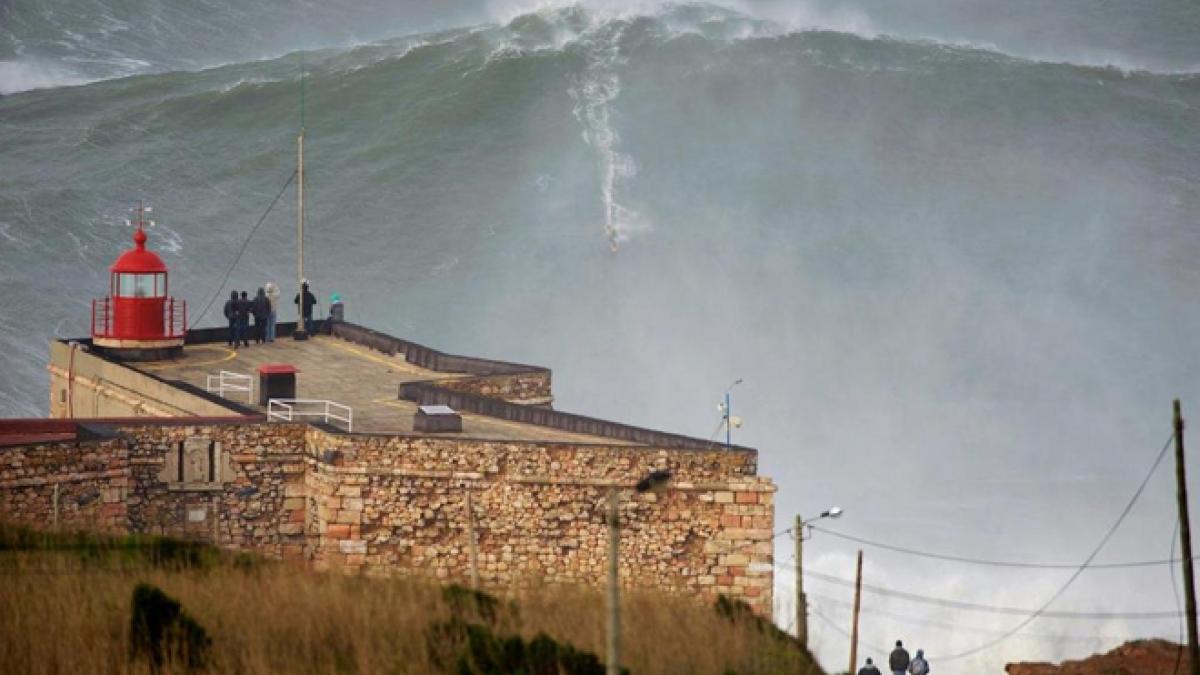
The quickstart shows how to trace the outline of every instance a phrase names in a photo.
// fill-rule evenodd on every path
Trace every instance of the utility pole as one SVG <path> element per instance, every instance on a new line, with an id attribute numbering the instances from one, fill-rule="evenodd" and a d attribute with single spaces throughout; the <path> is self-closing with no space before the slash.
<path id="1" fill-rule="evenodd" d="M 472 503 L 471 489 L 468 484 L 465 495 L 467 515 L 467 520 L 469 552 L 470 575 L 471 587 L 474 590 L 478 590 L 479 586 L 478 561 L 478 556 L 476 538 L 474 523 L 474 514 Z"/>
<path id="2" fill-rule="evenodd" d="M 854 674 L 857 660 L 857 649 L 859 629 L 859 616 L 861 593 L 862 571 L 862 561 L 863 559 L 862 550 L 858 550 L 857 557 L 855 591 L 853 610 L 853 619 L 850 650 L 850 664 L 848 672 Z"/>
<path id="3" fill-rule="evenodd" d="M 1184 454 L 1184 423 L 1181 413 L 1180 401 L 1176 398 L 1173 403 L 1173 417 L 1176 463 L 1177 492 L 1184 580 L 1188 635 L 1188 650 L 1191 675 L 1200 675 L 1200 641 L 1198 641 L 1197 616 L 1192 555 Z"/>
<path id="4" fill-rule="evenodd" d="M 606 675 L 619 675 L 620 623 L 619 590 L 618 586 L 619 540 L 619 487 L 614 486 L 610 490 L 608 497 L 608 519 L 609 531 L 608 608 Z"/>
<path id="5" fill-rule="evenodd" d="M 808 643 L 807 616 L 807 602 L 803 587 L 803 518 L 797 514 L 793 531 L 795 551 L 795 587 L 796 591 L 795 604 L 795 619 L 797 640 L 802 648 L 807 649 Z"/>

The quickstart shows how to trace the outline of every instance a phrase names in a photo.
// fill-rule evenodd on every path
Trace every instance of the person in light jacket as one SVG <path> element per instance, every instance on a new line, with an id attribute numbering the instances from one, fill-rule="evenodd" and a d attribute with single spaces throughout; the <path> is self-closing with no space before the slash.
<path id="1" fill-rule="evenodd" d="M 265 293 L 270 305 L 270 309 L 266 325 L 266 342 L 275 342 L 278 305 L 280 294 L 279 288 L 274 283 L 269 281 L 265 286 Z"/>

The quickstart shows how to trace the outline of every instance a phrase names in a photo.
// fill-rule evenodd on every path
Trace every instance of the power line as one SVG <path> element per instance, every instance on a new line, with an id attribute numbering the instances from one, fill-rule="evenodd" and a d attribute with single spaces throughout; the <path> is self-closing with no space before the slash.
<path id="1" fill-rule="evenodd" d="M 902 599 L 925 604 L 936 605 L 955 609 L 1024 616 L 1043 616 L 1049 618 L 1080 619 L 1110 619 L 1114 618 L 1147 619 L 1175 618 L 1180 613 L 1173 611 L 1138 612 L 1082 612 L 1052 611 L 981 604 L 904 592 L 864 583 L 861 588 L 874 594 Z M 805 569 L 804 575 L 809 578 L 845 586 L 854 586 L 854 581 Z"/>
<path id="2" fill-rule="evenodd" d="M 833 621 L 820 612 L 815 603 L 811 603 L 809 608 L 812 613 L 848 640 L 853 639 L 851 635 Z M 886 654 L 890 651 L 887 648 L 869 643 L 860 639 L 859 643 L 879 653 Z"/>
<path id="3" fill-rule="evenodd" d="M 195 328 L 211 308 L 215 300 L 219 297 L 232 273 L 240 260 L 252 238 L 273 208 L 296 177 L 297 172 L 293 171 L 285 183 L 243 241 L 238 253 L 226 271 L 222 280 L 202 312 L 196 317 L 189 329 L 190 330 Z"/>
<path id="4" fill-rule="evenodd" d="M 1004 630 L 983 628 L 976 626 L 965 626 L 959 623 L 948 623 L 875 609 L 860 609 L 861 613 L 868 616 L 888 618 L 909 623 L 921 624 L 933 627 L 943 628 L 951 631 L 993 635 L 1002 634 Z M 1054 641 L 1095 642 L 1125 642 L 1134 638 L 1128 637 L 1105 636 L 1093 635 L 1088 636 L 1076 635 L 1063 635 L 1051 633 L 1022 633 L 1013 637 Z M 809 593 L 807 597 L 820 599 L 824 602 L 841 607 L 852 607 L 852 603 L 821 594 Z"/>
<path id="5" fill-rule="evenodd" d="M 927 558 L 985 566 L 1038 569 L 1079 569 L 1079 564 L 1005 561 L 974 558 L 963 556 L 930 552 L 869 540 L 864 538 L 846 534 L 810 524 L 811 529 L 819 531 L 827 535 L 861 544 L 904 554 Z M 1098 563 L 1090 565 L 1086 569 L 1115 569 L 1170 565 L 1183 561 L 1173 557 L 1169 559 L 1119 562 L 1113 563 Z"/>
<path id="6" fill-rule="evenodd" d="M 863 582 L 862 589 L 877 595 L 961 610 L 1025 616 L 1032 614 L 1038 610 L 1027 608 L 1019 608 L 968 602 L 896 590 Z M 1045 618 L 1078 619 L 1111 619 L 1115 618 L 1136 619 L 1159 619 L 1176 617 L 1181 612 L 1167 611 L 1139 612 L 1091 612 L 1045 611 L 1040 615 Z M 854 580 L 806 569 L 802 572 L 806 578 L 852 588 L 855 584 Z M 775 570 L 790 573 L 795 571 L 786 565 L 795 559 L 794 555 L 783 562 L 774 563 Z M 777 575 L 773 581 L 784 586 L 790 585 Z"/>
<path id="7" fill-rule="evenodd" d="M 1019 622 L 1003 635 L 967 650 L 940 658 L 940 661 L 945 662 L 964 658 L 988 649 L 1006 640 L 1043 614 L 1047 614 L 1047 610 L 1073 583 L 1092 562 L 1123 523 L 1144 491 L 1154 473 L 1160 464 L 1175 437 L 1173 430 L 1144 478 L 1118 517 L 1086 559 L 1058 590 L 1053 594 L 1033 613 Z"/>

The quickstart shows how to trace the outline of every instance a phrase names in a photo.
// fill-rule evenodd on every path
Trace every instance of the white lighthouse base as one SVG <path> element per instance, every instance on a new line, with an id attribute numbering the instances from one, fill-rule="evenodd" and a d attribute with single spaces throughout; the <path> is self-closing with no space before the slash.
<path id="1" fill-rule="evenodd" d="M 146 361 L 159 360 L 176 356 L 181 352 L 184 344 L 184 337 L 156 340 L 134 340 L 97 337 L 93 337 L 92 346 L 100 348 L 106 353 L 117 359 L 128 361 Z"/>

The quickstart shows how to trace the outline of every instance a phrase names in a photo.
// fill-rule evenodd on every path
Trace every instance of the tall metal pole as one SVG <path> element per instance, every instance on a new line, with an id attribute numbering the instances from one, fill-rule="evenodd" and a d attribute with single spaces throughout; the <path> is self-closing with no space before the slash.
<path id="1" fill-rule="evenodd" d="M 796 591 L 795 604 L 795 618 L 797 639 L 802 648 L 807 649 L 808 632 L 807 627 L 807 602 L 803 587 L 803 521 L 800 515 L 796 515 L 793 533 L 795 552 L 795 587 Z"/>
<path id="2" fill-rule="evenodd" d="M 857 660 L 857 649 L 859 629 L 859 620 L 862 574 L 862 561 L 863 559 L 862 550 L 859 550 L 857 554 L 856 576 L 853 612 L 853 619 L 850 650 L 850 665 L 848 671 L 850 673 L 854 673 Z"/>
<path id="3" fill-rule="evenodd" d="M 609 550 L 608 571 L 608 602 L 606 675 L 619 675 L 620 625 L 619 589 L 618 585 L 619 543 L 619 516 L 618 511 L 619 489 L 615 487 L 610 490 L 608 497 Z"/>
<path id="4" fill-rule="evenodd" d="M 725 394 L 725 423 L 727 435 L 726 442 L 727 451 L 731 446 L 731 399 L 730 392 L 727 390 Z"/>
<path id="5" fill-rule="evenodd" d="M 308 338 L 304 321 L 304 290 L 303 286 L 304 274 L 304 142 L 305 135 L 304 108 L 304 75 L 303 56 L 301 56 L 301 73 L 300 130 L 297 141 L 298 154 L 297 177 L 297 230 L 296 237 L 297 255 L 298 321 L 293 337 L 297 340 L 304 340 Z"/>
<path id="6" fill-rule="evenodd" d="M 466 504 L 468 533 L 470 574 L 471 588 L 477 590 L 479 587 L 478 558 L 476 538 L 474 523 L 474 513 L 472 503 L 472 499 L 470 486 L 466 487 Z"/>
<path id="7" fill-rule="evenodd" d="M 1184 423 L 1181 413 L 1180 401 L 1176 399 L 1173 403 L 1173 418 L 1175 447 L 1177 493 L 1183 568 L 1183 573 L 1188 634 L 1188 650 L 1191 675 L 1200 675 L 1200 641 L 1198 641 L 1197 616 L 1192 555 L 1184 454 Z"/>

